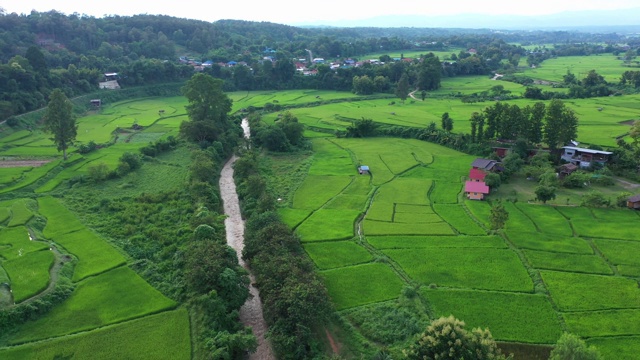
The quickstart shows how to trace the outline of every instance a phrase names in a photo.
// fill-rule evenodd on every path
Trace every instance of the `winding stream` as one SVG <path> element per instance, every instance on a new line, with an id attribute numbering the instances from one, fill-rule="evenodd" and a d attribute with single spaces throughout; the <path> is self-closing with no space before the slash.
<path id="1" fill-rule="evenodd" d="M 244 221 L 241 216 L 239 202 L 233 177 L 233 165 L 238 158 L 234 155 L 223 167 L 219 183 L 220 191 L 223 202 L 224 212 L 227 217 L 225 220 L 225 224 L 227 244 L 233 248 L 236 252 L 240 265 L 249 270 L 242 257 L 242 252 L 244 245 Z M 275 360 L 269 341 L 265 337 L 267 327 L 262 310 L 262 305 L 258 289 L 253 285 L 256 278 L 249 272 L 251 283 L 249 287 L 251 296 L 240 309 L 240 320 L 246 326 L 250 326 L 258 342 L 257 350 L 249 356 L 249 360 Z M 242 126 L 246 138 L 249 138 L 249 127 L 247 119 L 243 119 Z"/>

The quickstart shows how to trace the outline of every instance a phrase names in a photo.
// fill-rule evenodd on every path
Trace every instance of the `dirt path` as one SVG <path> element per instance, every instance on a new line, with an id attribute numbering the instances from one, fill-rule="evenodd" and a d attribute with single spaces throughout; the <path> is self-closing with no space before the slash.
<path id="1" fill-rule="evenodd" d="M 241 216 L 236 188 L 233 177 L 233 165 L 238 158 L 234 156 L 225 164 L 221 174 L 219 185 L 224 207 L 224 212 L 227 217 L 225 220 L 226 236 L 228 245 L 235 249 L 237 254 L 239 263 L 248 270 L 247 266 L 241 256 L 244 245 L 244 222 Z M 258 347 L 256 351 L 249 356 L 249 360 L 275 360 L 269 341 L 265 337 L 267 327 L 262 310 L 262 305 L 258 289 L 254 286 L 255 280 L 254 276 L 250 273 L 251 284 L 249 288 L 251 297 L 240 309 L 240 320 L 246 326 L 251 326 L 258 341 Z"/>
<path id="2" fill-rule="evenodd" d="M 48 163 L 52 161 L 53 160 L 1 160 L 0 163 L 0 168 L 26 167 L 38 167 Z"/>
<path id="3" fill-rule="evenodd" d="M 634 183 L 624 180 L 620 178 L 614 178 L 619 182 L 620 182 L 625 189 L 630 190 L 634 190 L 638 188 L 640 188 L 640 184 Z"/>

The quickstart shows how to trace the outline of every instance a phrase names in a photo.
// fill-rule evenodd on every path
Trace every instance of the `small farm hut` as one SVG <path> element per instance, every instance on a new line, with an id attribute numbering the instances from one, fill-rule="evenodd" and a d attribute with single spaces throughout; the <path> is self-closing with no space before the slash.
<path id="1" fill-rule="evenodd" d="M 640 194 L 633 196 L 628 199 L 627 204 L 628 208 L 639 210 L 640 210 Z"/>
<path id="2" fill-rule="evenodd" d="M 369 166 L 363 165 L 362 165 L 358 167 L 358 170 L 359 174 L 369 174 L 370 172 Z"/>

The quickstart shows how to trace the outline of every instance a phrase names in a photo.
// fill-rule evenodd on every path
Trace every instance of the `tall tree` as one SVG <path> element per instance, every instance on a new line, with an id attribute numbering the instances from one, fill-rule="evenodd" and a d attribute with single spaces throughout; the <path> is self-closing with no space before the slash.
<path id="1" fill-rule="evenodd" d="M 397 84 L 396 92 L 396 96 L 398 96 L 402 101 L 403 102 L 407 99 L 409 92 L 409 84 L 408 77 L 405 72 L 401 77 Z"/>
<path id="2" fill-rule="evenodd" d="M 450 132 L 453 130 L 453 119 L 450 117 L 448 112 L 444 112 L 441 118 L 443 131 L 444 130 Z"/>
<path id="3" fill-rule="evenodd" d="M 496 203 L 492 205 L 490 215 L 490 224 L 492 230 L 497 230 L 502 229 L 508 220 L 509 214 L 505 208 L 501 201 L 497 201 Z"/>
<path id="4" fill-rule="evenodd" d="M 559 148 L 566 145 L 577 137 L 578 119 L 573 110 L 569 108 L 559 99 L 553 99 L 548 105 L 546 110 L 544 132 L 543 130 L 544 140 L 548 145 L 552 154 L 557 154 Z"/>
<path id="5" fill-rule="evenodd" d="M 183 93 L 187 99 L 189 103 L 186 107 L 187 112 L 189 116 L 189 121 L 183 121 L 180 126 L 180 133 L 191 141 L 214 141 L 221 137 L 221 135 L 229 129 L 231 125 L 228 119 L 228 114 L 231 110 L 232 102 L 222 90 L 223 81 L 202 73 L 198 73 L 193 76 L 182 89 Z"/>
<path id="6" fill-rule="evenodd" d="M 526 133 L 524 137 L 530 142 L 536 144 L 542 141 L 542 137 L 543 121 L 545 114 L 545 104 L 542 102 L 537 102 L 531 107 L 529 106 L 525 107 L 525 113 L 528 119 Z"/>
<path id="7" fill-rule="evenodd" d="M 424 90 L 434 90 L 440 88 L 442 72 L 442 66 L 440 60 L 433 53 L 429 53 L 421 59 L 420 69 L 418 75 L 417 85 L 419 89 Z"/>
<path id="8" fill-rule="evenodd" d="M 63 92 L 59 89 L 54 89 L 51 94 L 49 103 L 44 116 L 44 126 L 45 130 L 53 135 L 52 139 L 56 145 L 58 151 L 63 151 L 63 158 L 67 161 L 67 149 L 75 141 L 77 134 L 77 130 L 76 119 L 72 112 L 72 104 Z"/>

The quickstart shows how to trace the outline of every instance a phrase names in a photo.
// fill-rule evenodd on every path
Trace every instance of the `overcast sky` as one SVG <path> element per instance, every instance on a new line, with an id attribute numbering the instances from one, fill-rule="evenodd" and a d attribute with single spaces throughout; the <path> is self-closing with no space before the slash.
<path id="1" fill-rule="evenodd" d="M 398 1 L 382 0 L 327 0 L 305 1 L 280 0 L 206 1 L 184 0 L 156 0 L 152 1 L 118 0 L 105 1 L 73 0 L 54 1 L 48 0 L 5 0 L 0 5 L 8 14 L 13 12 L 27 14 L 34 10 L 42 12 L 54 9 L 66 14 L 78 13 L 101 17 L 105 15 L 159 14 L 185 18 L 213 21 L 221 19 L 232 19 L 256 21 L 266 21 L 284 24 L 296 24 L 308 22 L 364 19 L 382 15 L 404 14 L 419 15 L 449 15 L 462 13 L 489 14 L 540 15 L 576 10 L 602 10 L 634 8 L 640 7 L 638 0 L 540 0 L 528 1 L 506 0 L 458 0 L 454 1 L 422 0 L 402 0 Z"/>

